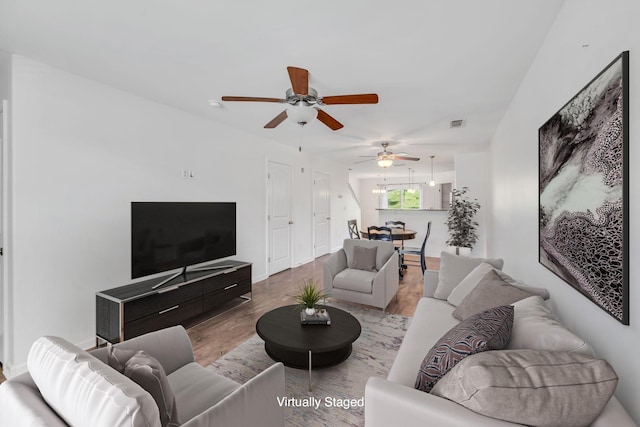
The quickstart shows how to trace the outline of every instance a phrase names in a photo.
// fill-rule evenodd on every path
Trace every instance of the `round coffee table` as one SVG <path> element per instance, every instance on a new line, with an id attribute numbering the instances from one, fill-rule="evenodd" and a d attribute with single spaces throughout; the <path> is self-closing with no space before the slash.
<path id="1" fill-rule="evenodd" d="M 322 306 L 328 310 L 331 321 L 331 325 L 302 325 L 300 319 L 300 310 L 295 304 L 275 309 L 264 314 L 258 321 L 256 325 L 257 334 L 265 341 L 265 350 L 271 358 L 293 368 L 308 369 L 311 389 L 311 369 L 331 366 L 341 363 L 349 357 L 352 351 L 352 344 L 361 334 L 361 325 L 357 319 L 345 311 L 334 307 Z"/>

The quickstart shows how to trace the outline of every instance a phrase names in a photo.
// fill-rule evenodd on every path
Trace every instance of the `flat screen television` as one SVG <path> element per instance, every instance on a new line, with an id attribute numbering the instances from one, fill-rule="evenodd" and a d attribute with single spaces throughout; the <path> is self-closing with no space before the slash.
<path id="1" fill-rule="evenodd" d="M 236 255 L 236 203 L 230 202 L 131 202 L 131 278 L 136 278 L 192 265 Z"/>

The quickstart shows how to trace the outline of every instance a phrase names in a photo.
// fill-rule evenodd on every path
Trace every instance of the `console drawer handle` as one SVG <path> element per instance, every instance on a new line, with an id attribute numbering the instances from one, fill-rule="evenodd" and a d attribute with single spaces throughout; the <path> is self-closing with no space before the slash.
<path id="1" fill-rule="evenodd" d="M 238 286 L 237 282 L 236 284 L 231 285 L 224 288 L 224 290 L 228 290 L 237 286 Z"/>
<path id="2" fill-rule="evenodd" d="M 179 305 L 178 305 L 171 307 L 167 309 L 161 311 L 157 314 L 161 315 L 168 312 L 176 309 L 179 308 Z"/>

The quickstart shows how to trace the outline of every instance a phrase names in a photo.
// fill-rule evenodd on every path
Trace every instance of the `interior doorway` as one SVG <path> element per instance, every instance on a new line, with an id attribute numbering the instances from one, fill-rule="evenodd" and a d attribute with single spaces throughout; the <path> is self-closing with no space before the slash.
<path id="1" fill-rule="evenodd" d="M 292 165 L 269 161 L 267 174 L 268 190 L 267 210 L 268 230 L 268 276 L 292 267 L 292 229 L 293 225 L 292 212 Z"/>
<path id="2" fill-rule="evenodd" d="M 325 254 L 329 253 L 330 245 L 330 219 L 330 178 L 327 173 L 314 171 L 313 188 L 314 226 L 314 257 L 316 258 Z"/>

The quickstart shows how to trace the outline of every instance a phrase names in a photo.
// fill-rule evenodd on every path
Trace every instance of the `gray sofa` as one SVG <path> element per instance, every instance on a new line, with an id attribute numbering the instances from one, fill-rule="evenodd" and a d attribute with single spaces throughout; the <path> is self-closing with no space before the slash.
<path id="1" fill-rule="evenodd" d="M 398 254 L 392 242 L 372 240 L 346 239 L 341 249 L 330 255 L 323 265 L 323 290 L 333 298 L 368 305 L 384 309 L 396 294 L 399 286 L 398 263 Z M 357 247 L 369 249 L 376 248 L 375 265 L 369 264 L 372 268 L 370 270 L 358 268 L 354 252 Z"/>
<path id="2" fill-rule="evenodd" d="M 465 427 L 470 426 L 483 427 L 514 426 L 518 424 L 483 415 L 455 402 L 415 388 L 416 378 L 426 352 L 448 331 L 460 322 L 451 315 L 456 307 L 443 296 L 439 299 L 434 297 L 439 281 L 439 272 L 427 270 L 424 277 L 424 297 L 419 301 L 413 318 L 387 378 L 372 377 L 368 380 L 365 390 L 365 427 L 384 427 L 392 425 L 400 425 L 404 427 L 422 426 Z M 580 337 L 565 329 L 551 317 L 537 319 L 534 317 L 529 320 L 535 323 L 535 327 L 527 330 L 524 328 L 516 329 L 516 318 L 510 344 L 521 344 L 512 348 L 550 350 L 542 347 L 552 344 L 561 351 L 591 354 L 592 350 Z M 638 427 L 614 395 L 591 425 L 593 427 Z M 547 312 L 544 299 L 548 294 L 540 293 L 529 298 L 537 303 L 542 313 Z M 527 402 L 522 402 L 522 408 L 526 408 Z M 554 425 L 568 425 L 561 422 Z M 519 313 L 516 307 L 515 314 Z"/>
<path id="3" fill-rule="evenodd" d="M 108 348 L 101 348 L 88 353 L 57 337 L 42 337 L 32 346 L 28 362 L 30 372 L 11 379 L 0 385 L 0 424 L 9 426 L 52 427 L 72 425 L 78 427 L 161 426 L 158 406 L 149 393 L 140 386 L 107 364 Z M 276 427 L 284 425 L 284 411 L 277 403 L 277 398 L 285 395 L 284 365 L 276 363 L 243 385 L 213 373 L 195 362 L 189 337 L 180 325 L 137 337 L 116 345 L 121 350 L 142 350 L 157 359 L 163 367 L 171 390 L 175 396 L 175 403 L 180 425 L 187 427 L 256 425 Z"/>

